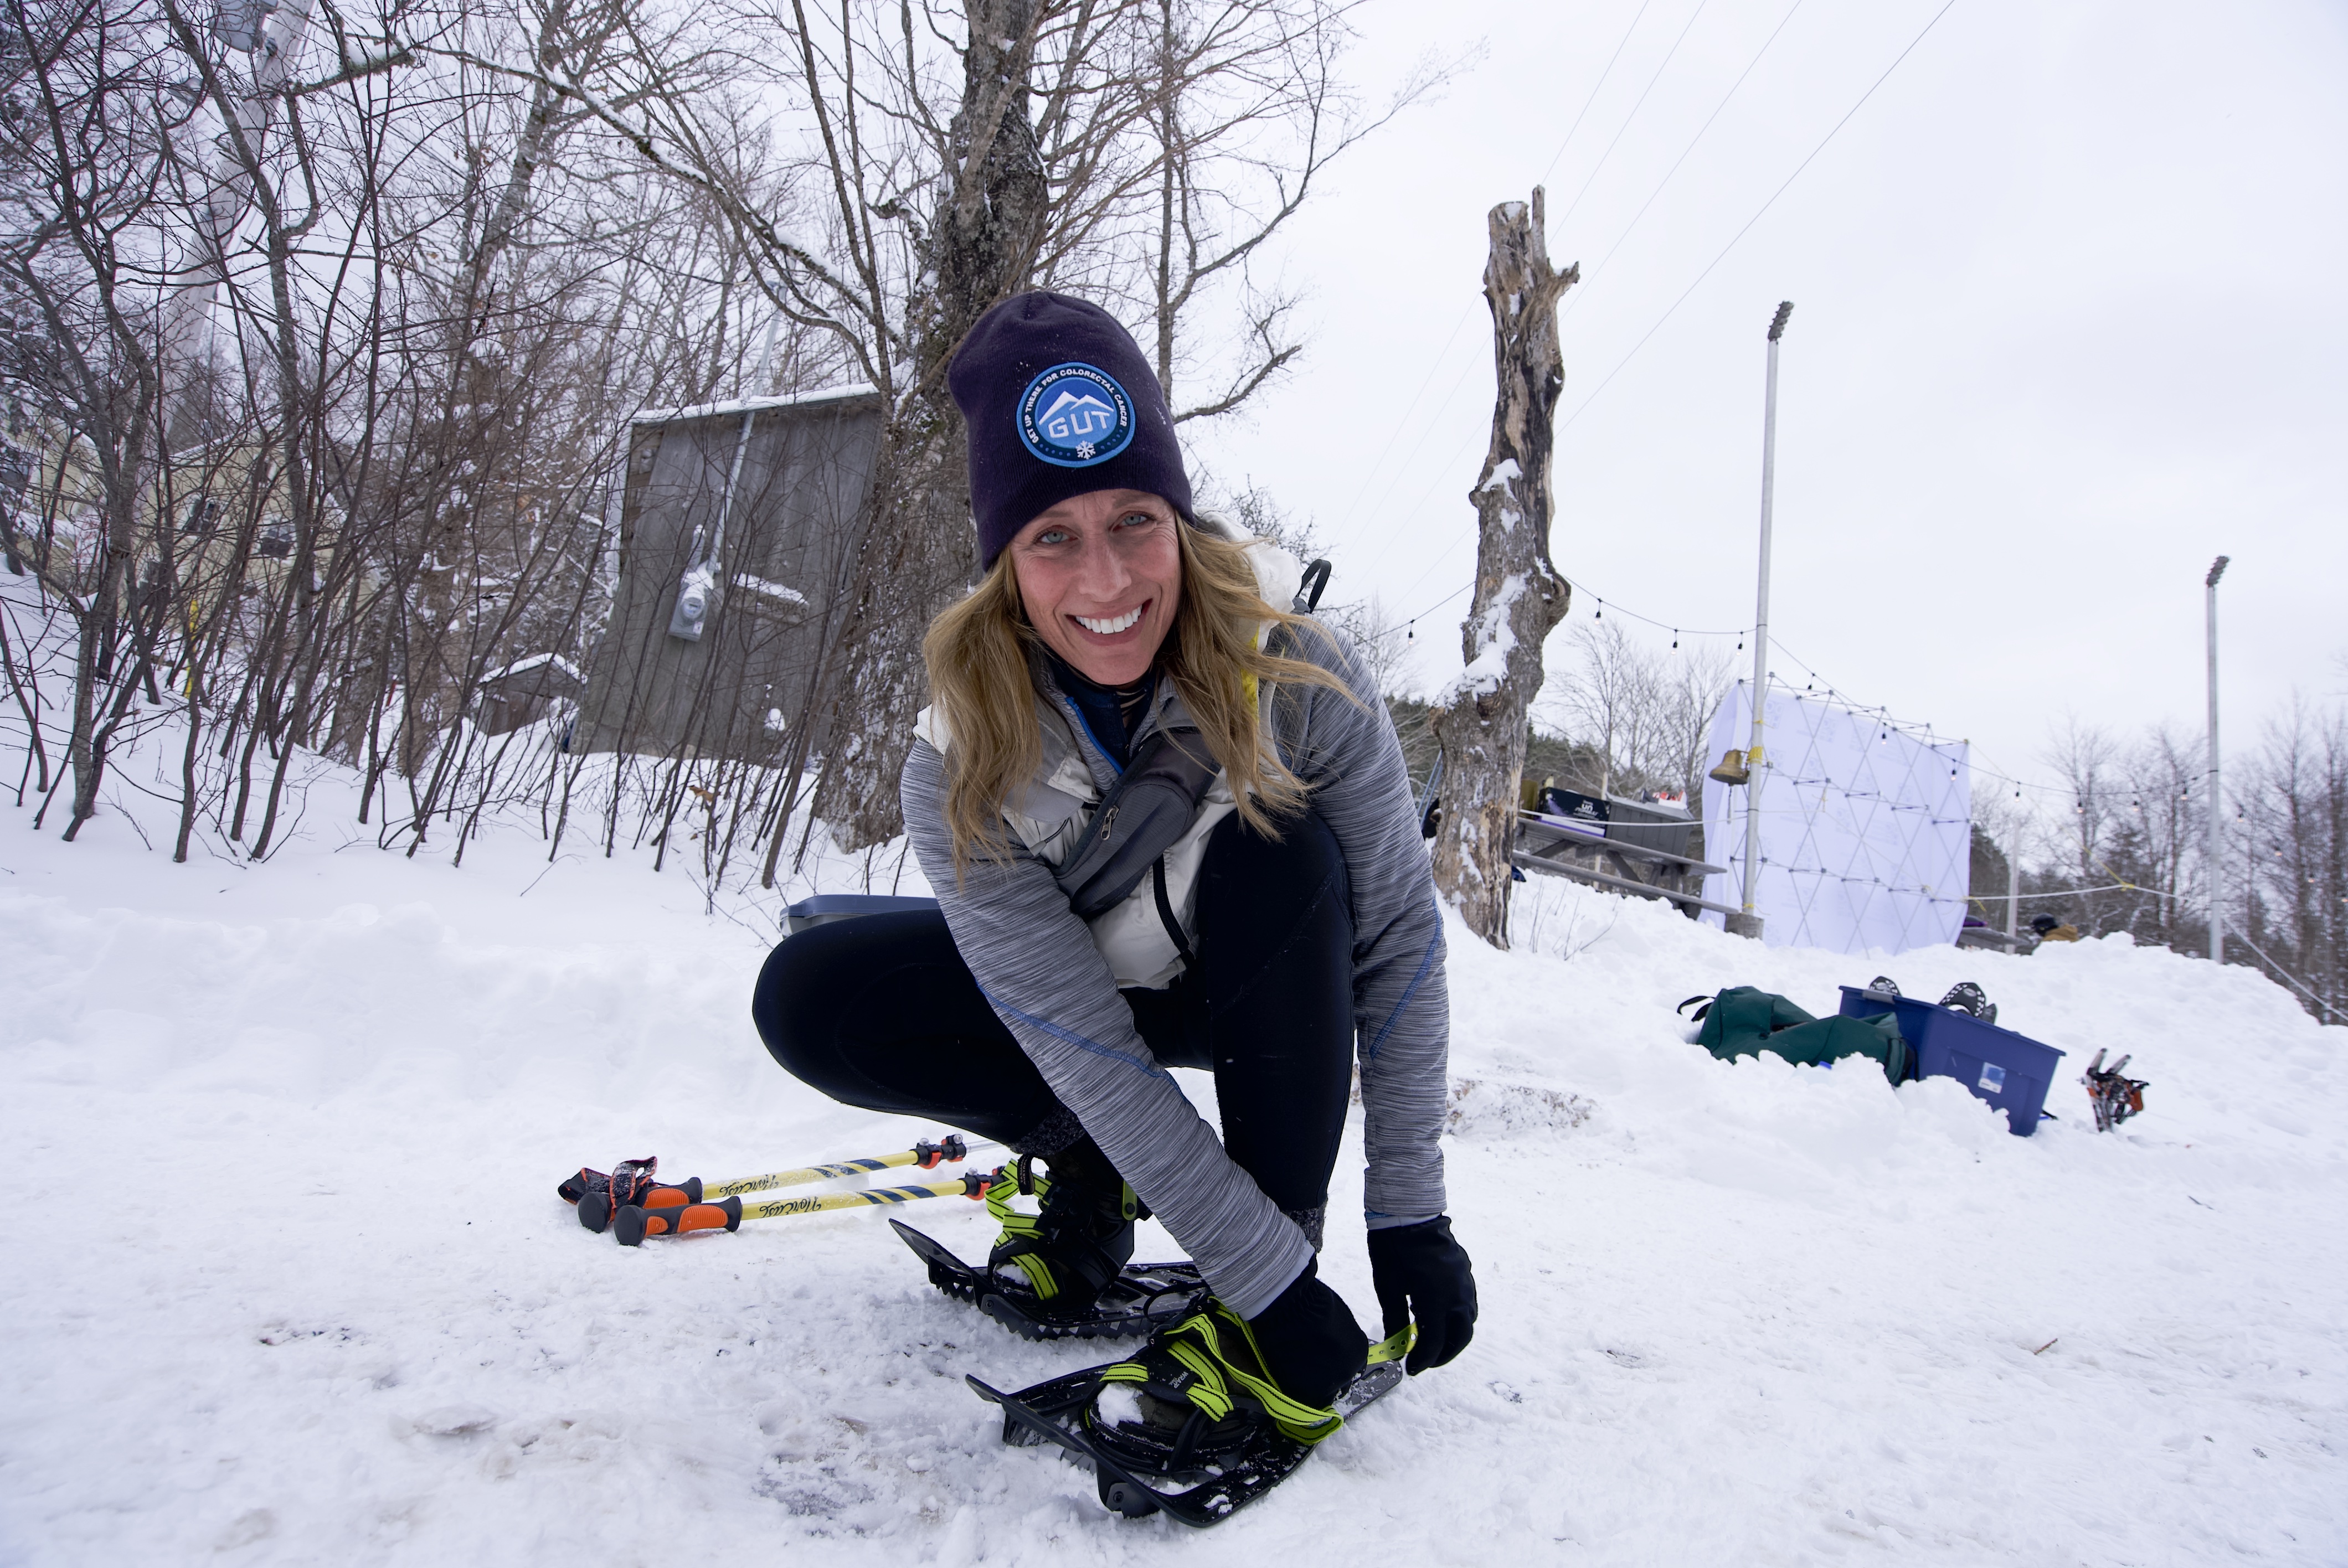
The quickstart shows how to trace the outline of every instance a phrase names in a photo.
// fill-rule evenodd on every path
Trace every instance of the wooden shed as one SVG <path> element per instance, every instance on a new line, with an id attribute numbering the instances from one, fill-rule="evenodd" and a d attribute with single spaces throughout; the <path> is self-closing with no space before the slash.
<path id="1" fill-rule="evenodd" d="M 483 677 L 476 688 L 475 719 L 482 733 L 499 734 L 547 717 L 560 703 L 578 701 L 584 685 L 583 676 L 571 661 L 552 653 L 542 653 L 520 660 Z"/>
<path id="2" fill-rule="evenodd" d="M 836 630 L 844 579 L 863 520 L 885 413 L 880 396 L 867 386 L 641 414 L 632 421 L 620 524 L 618 578 L 612 614 L 590 667 L 573 749 L 710 755 L 762 763 L 775 758 L 808 696 L 819 655 Z"/>

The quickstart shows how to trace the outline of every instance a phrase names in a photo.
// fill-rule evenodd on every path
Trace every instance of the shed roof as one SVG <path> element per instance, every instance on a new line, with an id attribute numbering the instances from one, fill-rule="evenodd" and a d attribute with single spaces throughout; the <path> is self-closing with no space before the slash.
<path id="1" fill-rule="evenodd" d="M 665 424 L 680 421 L 803 406 L 832 401 L 848 401 L 878 396 L 877 389 L 866 383 L 800 394 L 743 399 L 675 408 L 641 410 L 629 420 L 633 426 Z"/>

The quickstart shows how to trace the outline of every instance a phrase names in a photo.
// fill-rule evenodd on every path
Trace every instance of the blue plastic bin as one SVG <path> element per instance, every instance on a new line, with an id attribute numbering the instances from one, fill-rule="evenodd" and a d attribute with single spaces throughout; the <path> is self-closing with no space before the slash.
<path id="1" fill-rule="evenodd" d="M 1839 1013 L 1865 1019 L 1896 1009 L 1899 1030 L 1915 1054 L 1917 1076 L 1948 1076 L 1961 1081 L 1972 1094 L 2006 1112 L 2012 1132 L 2027 1137 L 2036 1129 L 2063 1051 L 1966 1014 L 1913 998 L 1893 998 L 1845 985 Z"/>
<path id="2" fill-rule="evenodd" d="M 786 935 L 793 935 L 823 924 L 869 916 L 938 909 L 938 901 L 931 897 L 860 895 L 819 895 L 797 902 L 786 909 L 783 922 Z"/>

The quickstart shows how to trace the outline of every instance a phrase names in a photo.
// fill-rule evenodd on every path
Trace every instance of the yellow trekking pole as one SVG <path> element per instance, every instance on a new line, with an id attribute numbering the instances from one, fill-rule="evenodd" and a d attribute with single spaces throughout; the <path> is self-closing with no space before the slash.
<path id="1" fill-rule="evenodd" d="M 712 1230 L 736 1231 L 745 1219 L 765 1219 L 872 1206 L 889 1206 L 928 1198 L 958 1195 L 976 1200 L 983 1198 L 991 1185 L 1011 1180 L 1006 1171 L 999 1168 L 984 1173 L 973 1171 L 926 1184 L 767 1200 L 746 1205 L 739 1195 L 730 1195 L 716 1203 L 703 1202 L 653 1207 L 632 1204 L 619 1208 L 610 1225 L 621 1245 L 638 1246 L 649 1236 L 675 1235 Z"/>
<path id="2" fill-rule="evenodd" d="M 608 1174 L 584 1167 L 558 1185 L 559 1195 L 576 1205 L 581 1225 L 593 1233 L 606 1230 L 617 1210 L 632 1205 L 648 1209 L 684 1206 L 910 1165 L 933 1170 L 940 1163 L 961 1163 L 970 1157 L 971 1145 L 959 1134 L 949 1134 L 937 1143 L 919 1142 L 912 1149 L 880 1157 L 858 1159 L 777 1172 L 712 1184 L 695 1176 L 675 1184 L 655 1184 L 656 1156 L 622 1162 Z"/>

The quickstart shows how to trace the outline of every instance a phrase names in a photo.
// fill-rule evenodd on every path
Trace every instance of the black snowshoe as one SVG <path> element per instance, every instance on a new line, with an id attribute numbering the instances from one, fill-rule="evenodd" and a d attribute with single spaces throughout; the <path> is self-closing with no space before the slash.
<path id="1" fill-rule="evenodd" d="M 1956 984 L 1941 1000 L 1941 1006 L 1972 1016 L 1985 1023 L 1994 1023 L 1998 1010 L 1996 1005 L 1989 1001 L 1982 988 L 1974 982 L 1966 981 Z"/>
<path id="2" fill-rule="evenodd" d="M 1052 1178 L 1035 1176 L 1026 1157 L 1018 1162 L 1016 1182 L 1000 1181 L 987 1191 L 987 1206 L 1004 1229 L 983 1268 L 973 1268 L 932 1237 L 893 1220 L 896 1231 L 928 1266 L 932 1282 L 953 1296 L 971 1301 L 1023 1337 L 1033 1339 L 1148 1335 L 1189 1313 L 1206 1297 L 1205 1281 L 1189 1262 L 1131 1265 L 1136 1219 L 1144 1212 L 1132 1191 L 1087 1140 L 1046 1160 Z M 1040 1213 L 1023 1214 L 1012 1206 L 1014 1195 L 1036 1195 Z"/>
<path id="3" fill-rule="evenodd" d="M 1407 1328 L 1370 1350 L 1368 1363 L 1326 1408 L 1307 1407 L 1287 1397 L 1264 1375 L 1245 1325 L 1220 1304 L 1211 1302 L 1158 1334 L 1133 1359 L 1070 1374 L 1013 1394 L 994 1389 L 974 1377 L 967 1379 L 978 1394 L 1004 1410 L 1004 1441 L 1021 1445 L 1056 1443 L 1069 1457 L 1091 1460 L 1103 1505 L 1131 1519 L 1163 1512 L 1187 1526 L 1204 1527 L 1219 1522 L 1286 1480 L 1323 1440 L 1401 1381 L 1412 1332 Z"/>

